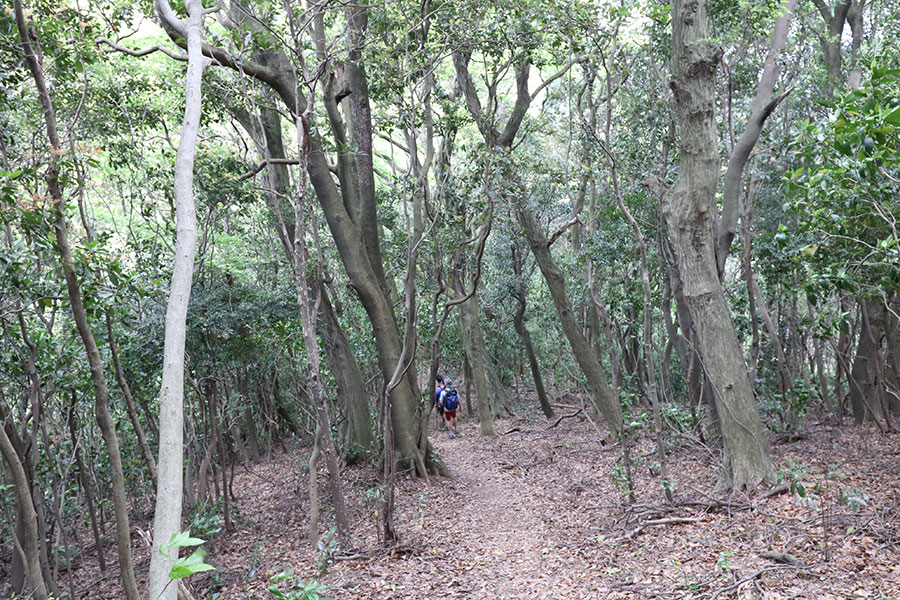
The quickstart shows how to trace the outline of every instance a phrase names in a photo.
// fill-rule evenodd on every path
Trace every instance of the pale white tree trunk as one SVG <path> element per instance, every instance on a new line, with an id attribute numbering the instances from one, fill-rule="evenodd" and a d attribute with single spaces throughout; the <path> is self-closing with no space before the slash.
<path id="1" fill-rule="evenodd" d="M 176 25 L 186 41 L 188 62 L 185 84 L 185 111 L 182 131 L 176 158 L 174 189 L 176 209 L 176 250 L 166 316 L 162 381 L 160 393 L 160 423 L 157 498 L 149 578 L 149 600 L 177 600 L 178 585 L 168 577 L 178 553 L 177 548 L 161 551 L 161 546 L 180 530 L 182 497 L 184 352 L 188 304 L 191 290 L 193 266 L 197 239 L 197 230 L 193 191 L 193 169 L 201 110 L 201 81 L 206 59 L 202 55 L 201 38 L 203 9 L 200 0 L 186 0 L 188 19 L 181 20 L 177 18 L 167 0 L 155 0 L 155 7 L 164 23 Z"/>

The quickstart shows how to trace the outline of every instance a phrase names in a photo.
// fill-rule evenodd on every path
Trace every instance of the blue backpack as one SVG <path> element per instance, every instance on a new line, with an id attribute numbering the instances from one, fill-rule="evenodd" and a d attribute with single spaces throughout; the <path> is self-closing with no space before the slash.
<path id="1" fill-rule="evenodd" d="M 443 397 L 443 409 L 446 411 L 452 411 L 457 409 L 459 404 L 459 399 L 457 391 L 451 386 L 447 386 L 442 393 Z"/>

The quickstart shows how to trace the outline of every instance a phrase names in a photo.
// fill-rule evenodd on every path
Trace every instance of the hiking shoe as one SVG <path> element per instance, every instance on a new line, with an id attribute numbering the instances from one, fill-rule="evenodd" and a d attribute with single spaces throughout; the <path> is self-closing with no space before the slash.
<path id="1" fill-rule="evenodd" d="M 459 433 L 457 429 L 454 429 L 453 432 L 454 435 L 458 435 Z"/>
<path id="2" fill-rule="evenodd" d="M 449 439 L 453 439 L 454 438 L 454 434 L 453 433 L 449 433 L 448 436 Z"/>

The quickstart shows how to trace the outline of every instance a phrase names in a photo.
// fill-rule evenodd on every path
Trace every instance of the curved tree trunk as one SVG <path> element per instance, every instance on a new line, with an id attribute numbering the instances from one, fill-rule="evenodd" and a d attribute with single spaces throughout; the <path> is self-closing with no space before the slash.
<path id="1" fill-rule="evenodd" d="M 193 169 L 202 107 L 201 86 L 205 60 L 201 52 L 203 7 L 199 0 L 186 0 L 188 17 L 179 21 L 167 0 L 155 0 L 156 11 L 164 22 L 176 24 L 187 45 L 188 63 L 185 81 L 185 110 L 181 135 L 176 157 L 174 189 L 176 208 L 176 245 L 172 278 L 166 314 L 163 365 L 160 395 L 160 432 L 157 497 L 149 577 L 149 597 L 153 600 L 176 600 L 178 587 L 168 576 L 178 555 L 177 549 L 163 550 L 162 546 L 181 529 L 183 444 L 184 354 L 187 316 L 197 238 L 197 230 L 193 191 Z"/>

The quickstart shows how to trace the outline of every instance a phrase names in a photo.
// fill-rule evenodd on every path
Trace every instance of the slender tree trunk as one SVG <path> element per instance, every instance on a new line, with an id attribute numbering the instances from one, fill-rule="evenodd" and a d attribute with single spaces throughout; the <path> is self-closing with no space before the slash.
<path id="1" fill-rule="evenodd" d="M 747 125 L 732 150 L 725 173 L 721 216 L 716 250 L 718 271 L 720 278 L 724 276 L 725 264 L 733 240 L 737 232 L 737 226 L 744 168 L 762 132 L 765 121 L 789 91 L 775 97 L 773 92 L 779 76 L 779 59 L 786 43 L 791 21 L 799 0 L 785 0 L 783 6 L 774 26 L 769 49 L 752 103 Z"/>
<path id="2" fill-rule="evenodd" d="M 513 316 L 514 328 L 522 342 L 529 365 L 541 409 L 545 416 L 549 419 L 555 416 L 546 393 L 538 362 L 529 333 L 525 325 L 526 295 L 524 281 L 522 281 L 522 258 L 517 246 L 513 245 L 512 251 L 513 269 L 518 281 L 512 294 L 516 300 L 517 304 Z M 573 231 L 573 236 L 577 235 Z"/>
<path id="3" fill-rule="evenodd" d="M 74 454 L 78 478 L 85 495 L 91 530 L 94 540 L 101 572 L 106 572 L 106 564 L 104 552 L 104 546 L 97 522 L 93 490 L 82 459 L 80 441 L 78 437 L 75 416 L 77 395 L 73 389 L 68 421 L 69 432 L 74 449 Z"/>
<path id="4" fill-rule="evenodd" d="M 545 235 L 531 213 L 525 208 L 523 199 L 517 195 L 516 200 L 516 215 L 550 291 L 558 317 L 577 361 L 588 381 L 592 394 L 594 405 L 603 417 L 608 427 L 618 437 L 623 431 L 621 408 L 607 381 L 606 376 L 597 357 L 593 352 L 575 318 L 562 274 L 551 255 Z"/>
<path id="5" fill-rule="evenodd" d="M 94 389 L 96 417 L 109 453 L 113 498 L 116 515 L 117 543 L 121 577 L 126 597 L 130 600 L 138 600 L 137 587 L 132 566 L 130 536 L 127 505 L 121 459 L 114 424 L 108 410 L 108 394 L 102 361 L 85 312 L 69 244 L 64 202 L 59 177 L 58 158 L 52 158 L 45 177 L 52 200 L 58 251 L 60 255 L 73 316 L 87 355 Z M 48 140 L 53 150 L 61 147 L 57 131 L 53 103 L 45 80 L 39 55 L 33 48 L 38 41 L 29 34 L 20 0 L 15 0 L 16 20 L 26 60 L 31 71 L 43 109 Z"/>
<path id="6" fill-rule="evenodd" d="M 174 190 L 176 207 L 176 240 L 175 257 L 166 316 L 162 380 L 160 392 L 160 434 L 158 472 L 157 501 L 154 519 L 154 533 L 149 576 L 149 596 L 151 600 L 176 600 L 178 587 L 168 576 L 179 554 L 173 549 L 161 552 L 162 548 L 181 528 L 184 403 L 184 352 L 187 315 L 197 238 L 197 230 L 193 191 L 193 168 L 200 123 L 202 78 L 205 62 L 201 47 L 203 7 L 199 0 L 186 0 L 187 19 L 179 20 L 167 0 L 155 0 L 156 11 L 164 22 L 177 24 L 187 45 L 188 64 L 185 82 L 185 110 L 182 130 L 176 157 Z"/>
<path id="7" fill-rule="evenodd" d="M 310 297 L 310 290 L 321 290 L 321 281 L 310 282 L 308 278 L 308 261 L 306 243 L 305 202 L 307 193 L 306 162 L 308 156 L 309 114 L 304 114 L 296 119 L 301 166 L 298 171 L 301 175 L 295 194 L 290 196 L 294 214 L 294 235 L 293 262 L 294 278 L 307 361 L 307 383 L 317 416 L 317 428 L 321 433 L 321 450 L 324 455 L 331 485 L 332 500 L 340 545 L 345 551 L 352 546 L 352 538 L 344 498 L 343 488 L 337 458 L 338 454 L 331 431 L 331 421 L 327 408 L 324 388 L 321 381 L 320 350 L 315 324 L 320 308 L 319 294 Z M 321 267 L 315 273 L 321 274 Z M 314 470 L 309 476 L 315 477 Z"/>
<path id="8" fill-rule="evenodd" d="M 489 436 L 494 435 L 493 423 L 494 417 L 485 366 L 486 359 L 483 339 L 478 317 L 477 294 L 459 305 L 458 317 L 465 351 L 472 372 L 479 417 L 481 435 Z"/>
<path id="9" fill-rule="evenodd" d="M 718 141 L 715 119 L 715 70 L 721 56 L 721 49 L 709 35 L 705 3 L 676 0 L 672 14 L 673 32 L 672 88 L 677 110 L 681 118 L 680 170 L 676 185 L 663 195 L 662 209 L 667 221 L 675 256 L 675 263 L 684 286 L 684 297 L 692 317 L 703 365 L 713 386 L 721 425 L 725 455 L 719 485 L 726 489 L 753 488 L 763 481 L 774 481 L 775 473 L 742 353 L 718 275 L 713 227 L 716 182 L 718 178 Z"/>
<path id="10" fill-rule="evenodd" d="M 17 509 L 22 515 L 21 523 L 23 531 L 21 536 L 13 535 L 14 551 L 20 553 L 20 557 L 25 568 L 25 575 L 35 600 L 47 600 L 49 596 L 39 558 L 39 552 L 37 543 L 40 538 L 37 528 L 37 517 L 30 493 L 30 487 L 26 476 L 24 467 L 9 438 L 4 427 L 0 424 L 0 451 L 8 467 L 10 475 L 13 481 Z"/>
<path id="11" fill-rule="evenodd" d="M 125 397 L 129 416 L 145 461 L 151 476 L 154 488 L 157 484 L 157 466 L 139 419 L 135 403 L 130 389 L 119 361 L 118 351 L 114 335 L 110 315 L 107 311 L 106 318 L 107 335 L 116 379 Z"/>

